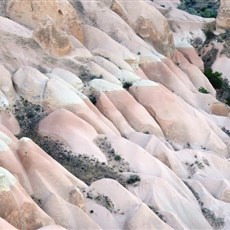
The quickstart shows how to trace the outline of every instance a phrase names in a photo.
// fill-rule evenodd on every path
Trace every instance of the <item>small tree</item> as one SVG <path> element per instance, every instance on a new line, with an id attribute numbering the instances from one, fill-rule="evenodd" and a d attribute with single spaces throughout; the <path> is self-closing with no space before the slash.
<path id="1" fill-rule="evenodd" d="M 201 87 L 197 90 L 200 92 L 204 94 L 209 94 L 211 92 L 208 91 L 206 91 L 208 90 L 203 87 Z"/>
<path id="2" fill-rule="evenodd" d="M 221 77 L 222 75 L 222 73 L 215 71 L 214 73 L 213 70 L 210 68 L 206 68 L 204 72 L 204 73 L 209 80 L 212 85 L 215 89 L 221 89 L 223 85 L 223 78 Z"/>

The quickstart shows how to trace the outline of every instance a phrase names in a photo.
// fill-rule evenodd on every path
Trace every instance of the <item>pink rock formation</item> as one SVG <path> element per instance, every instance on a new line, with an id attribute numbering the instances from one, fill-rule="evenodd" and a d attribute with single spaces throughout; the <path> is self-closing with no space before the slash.
<path id="1" fill-rule="evenodd" d="M 34 29 L 38 27 L 39 25 L 47 16 L 51 18 L 56 25 L 60 28 L 76 37 L 79 41 L 83 42 L 84 38 L 79 18 L 71 4 L 67 0 L 60 2 L 56 0 L 48 2 L 46 1 L 39 2 L 32 0 L 28 0 L 30 1 L 24 0 L 19 2 L 14 0 L 8 1 L 7 10 L 7 15 L 12 19 L 22 24 Z"/>
<path id="2" fill-rule="evenodd" d="M 111 229 L 230 229 L 230 183 L 229 157 L 230 145 L 230 123 L 229 116 L 230 108 L 224 103 L 217 100 L 215 90 L 203 73 L 204 64 L 190 44 L 193 39 L 204 41 L 203 25 L 214 21 L 189 14 L 177 8 L 180 0 L 160 1 L 101 1 L 67 0 L 61 1 L 9 0 L 0 4 L 0 192 L 0 229 L 40 230 Z M 220 54 L 212 66 L 228 75 L 229 56 Z M 217 27 L 226 29 L 228 22 L 227 11 L 222 8 L 228 4 L 223 0 L 217 20 Z M 201 86 L 208 90 L 209 94 L 199 93 Z M 218 49 L 224 49 L 220 44 Z"/>
<path id="3" fill-rule="evenodd" d="M 60 30 L 53 24 L 51 20 L 48 19 L 44 24 L 34 30 L 33 35 L 34 40 L 41 46 L 41 48 L 47 51 L 52 55 L 62 56 L 70 53 L 71 49 L 71 45 L 69 40 L 67 36 L 64 32 Z"/>
<path id="4" fill-rule="evenodd" d="M 223 29 L 225 30 L 230 29 L 230 5 L 229 1 L 225 0 L 221 0 L 220 2 L 220 6 L 216 22 L 217 26 L 217 29 Z"/>

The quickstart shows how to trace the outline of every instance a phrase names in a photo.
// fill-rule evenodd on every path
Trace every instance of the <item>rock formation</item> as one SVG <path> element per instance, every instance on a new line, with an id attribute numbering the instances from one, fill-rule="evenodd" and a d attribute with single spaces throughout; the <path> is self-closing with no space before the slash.
<path id="1" fill-rule="evenodd" d="M 197 37 L 204 41 L 203 25 L 213 20 L 190 15 L 176 8 L 179 1 L 115 1 L 56 0 L 52 1 L 20 0 L 9 0 L 0 6 L 0 161 L 0 229 L 41 230 L 112 229 L 230 229 L 230 164 L 229 160 L 230 146 L 230 124 L 229 119 L 230 107 L 216 99 L 216 91 L 203 73 L 205 64 L 190 43 Z M 209 93 L 201 93 L 201 86 Z"/>
<path id="2" fill-rule="evenodd" d="M 49 52 L 51 55 L 55 55 L 60 56 L 67 55 L 71 50 L 71 45 L 69 40 L 65 33 L 57 28 L 50 20 L 47 20 L 44 25 L 43 25 L 39 27 L 34 30 L 33 35 L 34 40 L 45 50 Z"/>
<path id="3" fill-rule="evenodd" d="M 226 30 L 230 29 L 230 2 L 227 0 L 221 0 L 220 3 L 220 7 L 218 12 L 218 16 L 216 21 L 217 25 L 217 29 L 222 29 Z"/>

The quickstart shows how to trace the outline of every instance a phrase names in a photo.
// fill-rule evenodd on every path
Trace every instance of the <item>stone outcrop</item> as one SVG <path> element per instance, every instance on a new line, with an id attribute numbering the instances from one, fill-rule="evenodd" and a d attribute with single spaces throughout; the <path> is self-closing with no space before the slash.
<path id="1" fill-rule="evenodd" d="M 135 5 L 130 4 L 129 1 L 116 1 L 114 0 L 110 8 L 115 12 L 129 24 L 134 30 L 137 34 L 147 42 L 151 44 L 155 47 L 157 51 L 168 57 L 172 56 L 174 48 L 173 36 L 168 23 L 165 17 L 155 8 L 153 6 L 151 7 L 144 1 L 139 1 L 135 2 Z"/>
<path id="2" fill-rule="evenodd" d="M 69 54 L 71 50 L 71 45 L 69 40 L 68 37 L 65 32 L 57 28 L 53 22 L 49 19 L 47 19 L 47 21 L 42 25 L 36 28 L 33 33 L 33 39 L 39 44 L 41 48 L 48 52 L 52 55 L 61 56 Z"/>
<path id="3" fill-rule="evenodd" d="M 204 35 L 201 29 L 204 23 L 214 19 L 203 19 L 179 10 L 175 6 L 180 0 L 160 1 L 100 0 L 94 1 L 76 0 L 20 0 L 8 0 L 7 18 L 0 16 L 0 202 L 0 230 L 17 229 L 24 230 L 131 229 L 230 229 L 230 164 L 229 160 L 230 144 L 230 108 L 216 99 L 216 91 L 202 72 L 204 67 L 202 60 L 188 42 L 197 37 L 202 41 Z M 228 73 L 228 56 L 219 60 L 219 66 Z M 204 87 L 210 93 L 205 94 L 199 91 L 200 87 Z M 81 28 L 80 19 L 85 24 Z M 5 8 L 0 6 L 0 12 Z M 168 20 L 173 31 L 170 30 Z"/>
<path id="4" fill-rule="evenodd" d="M 60 29 L 64 30 L 66 33 L 71 34 L 75 37 L 81 42 L 83 43 L 84 37 L 81 24 L 78 16 L 75 10 L 72 6 L 67 0 L 61 1 L 56 0 L 52 1 L 48 1 L 44 0 L 40 1 L 32 0 L 24 0 L 20 1 L 14 0 L 9 0 L 7 7 L 7 16 L 21 24 L 33 29 L 37 28 L 43 21 L 47 16 L 51 18 L 55 25 Z"/>
<path id="5" fill-rule="evenodd" d="M 217 20 L 216 18 L 216 23 L 217 29 L 227 30 L 230 29 L 230 1 L 226 0 L 221 0 L 220 3 L 220 7 L 218 13 Z"/>

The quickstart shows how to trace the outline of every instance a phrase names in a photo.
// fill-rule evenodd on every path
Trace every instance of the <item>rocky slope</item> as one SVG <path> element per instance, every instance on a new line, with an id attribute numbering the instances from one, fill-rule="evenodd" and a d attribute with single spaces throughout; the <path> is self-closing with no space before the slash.
<path id="1" fill-rule="evenodd" d="M 230 143 L 229 107 L 216 99 L 216 91 L 203 73 L 204 63 L 190 43 L 198 37 L 204 42 L 205 35 L 202 29 L 205 24 L 215 21 L 188 14 L 176 8 L 180 1 L 135 1 L 111 1 L 57 0 L 49 1 L 23 0 L 4 0 L 0 6 L 0 64 L 0 229 L 38 229 L 42 230 L 87 229 L 230 229 L 230 165 L 229 161 Z M 201 87 L 207 88 L 209 95 L 198 92 Z M 224 70 L 229 69 L 225 64 Z"/>

